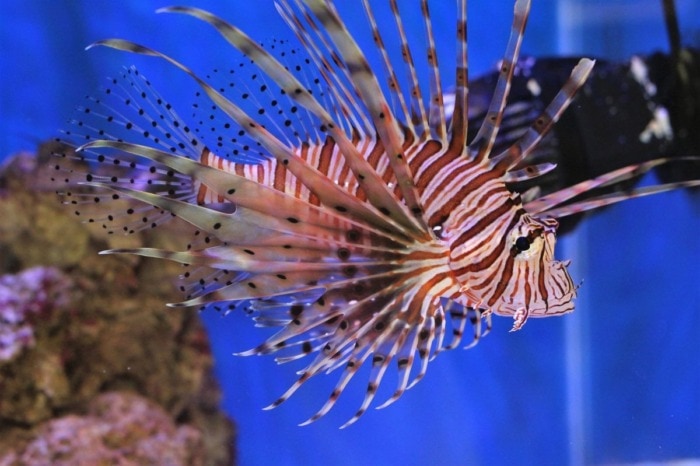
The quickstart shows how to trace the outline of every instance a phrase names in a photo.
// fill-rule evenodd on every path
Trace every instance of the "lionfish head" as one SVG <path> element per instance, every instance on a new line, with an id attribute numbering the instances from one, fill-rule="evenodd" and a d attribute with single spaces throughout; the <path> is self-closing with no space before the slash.
<path id="1" fill-rule="evenodd" d="M 280 363 L 312 357 L 292 387 L 270 406 L 278 406 L 314 375 L 339 369 L 343 373 L 330 398 L 308 422 L 318 419 L 333 407 L 342 391 L 366 361 L 371 366 L 365 397 L 351 423 L 366 411 L 392 361 L 398 373 L 397 387 L 382 406 L 390 404 L 425 375 L 428 364 L 440 351 L 457 347 L 470 324 L 472 346 L 490 329 L 491 313 L 514 317 L 516 330 L 530 317 L 542 317 L 572 311 L 575 289 L 563 263 L 554 260 L 556 221 L 544 217 L 552 202 L 524 201 L 508 188 L 509 183 L 530 179 L 553 168 L 546 165 L 523 166 L 523 161 L 565 109 L 593 67 L 591 60 L 582 60 L 555 99 L 514 145 L 502 153 L 493 152 L 530 5 L 528 0 L 515 2 L 515 19 L 493 99 L 478 133 L 468 142 L 466 0 L 458 1 L 454 110 L 448 112 L 443 102 L 442 82 L 427 0 L 415 4 L 423 14 L 425 44 L 411 44 L 395 0 L 389 0 L 403 57 L 395 65 L 384 46 L 381 29 L 368 0 L 362 2 L 389 82 L 386 92 L 331 2 L 318 0 L 280 1 L 276 6 L 309 55 L 299 66 L 264 49 L 235 27 L 205 11 L 180 6 L 163 10 L 189 15 L 210 24 L 260 71 L 241 86 L 213 86 L 180 62 L 157 51 L 121 39 L 101 40 L 100 45 L 160 58 L 191 76 L 211 101 L 211 127 L 193 131 L 133 67 L 111 83 L 103 95 L 82 108 L 69 137 L 83 144 L 75 153 L 58 154 L 64 159 L 85 163 L 79 169 L 58 161 L 57 168 L 67 186 L 63 196 L 80 214 L 91 204 L 99 213 L 88 218 L 110 231 L 130 232 L 155 227 L 176 216 L 195 226 L 199 235 L 186 251 L 149 249 L 109 250 L 182 262 L 190 267 L 180 280 L 187 299 L 177 306 L 215 306 L 226 311 L 245 310 L 261 325 L 280 329 L 259 346 L 241 354 L 276 354 Z M 412 52 L 426 45 L 429 85 L 420 81 Z M 122 196 L 141 202 L 137 207 L 109 206 Z M 396 77 L 399 67 L 408 77 L 403 82 Z"/>
<path id="2" fill-rule="evenodd" d="M 489 308 L 495 313 L 516 318 L 513 330 L 519 329 L 528 317 L 543 317 L 562 314 L 572 311 L 577 288 L 574 284 L 567 269 L 568 263 L 555 260 L 554 255 L 558 222 L 551 218 L 540 219 L 525 213 L 508 233 L 505 239 L 505 246 L 498 261 L 502 276 L 507 278 L 500 291 L 494 295 L 498 297 Z M 472 283 L 479 279 L 472 277 Z"/>
<path id="3" fill-rule="evenodd" d="M 566 313 L 572 311 L 577 288 L 574 284 L 567 270 L 568 263 L 555 260 L 554 255 L 558 223 L 554 218 L 527 213 L 518 194 L 512 194 L 502 180 L 494 180 L 492 189 L 484 191 L 490 195 L 475 204 L 493 205 L 493 209 L 483 209 L 467 203 L 452 210 L 448 219 L 440 228 L 441 237 L 449 246 L 449 264 L 456 280 L 462 285 L 462 289 L 469 298 L 469 305 L 503 316 L 514 317 L 513 331 L 520 329 L 528 317 L 544 317 Z"/>

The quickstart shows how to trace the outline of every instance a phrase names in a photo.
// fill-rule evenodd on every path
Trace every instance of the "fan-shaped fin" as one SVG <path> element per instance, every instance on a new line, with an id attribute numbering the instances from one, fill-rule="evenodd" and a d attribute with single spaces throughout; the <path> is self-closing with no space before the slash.
<path id="1" fill-rule="evenodd" d="M 325 2 L 318 0 L 306 0 L 305 2 L 324 26 L 349 70 L 352 79 L 373 121 L 379 136 L 385 148 L 386 154 L 397 181 L 398 187 L 408 208 L 413 215 L 412 219 L 418 224 L 423 232 L 427 235 L 428 230 L 422 215 L 422 209 L 409 167 L 403 153 L 403 143 L 404 137 L 392 113 L 376 78 L 369 68 L 369 64 L 355 41 L 336 14 Z"/>
<path id="2" fill-rule="evenodd" d="M 339 128 L 330 115 L 308 91 L 297 78 L 282 66 L 276 59 L 237 28 L 203 10 L 184 7 L 169 7 L 157 11 L 179 12 L 190 15 L 209 23 L 214 27 L 235 47 L 248 56 L 284 90 L 286 95 L 297 101 L 320 119 L 322 124 L 333 137 L 346 161 L 367 194 L 369 200 L 375 207 L 389 209 L 393 219 L 406 227 L 416 231 L 416 219 L 408 215 L 376 173 L 343 131 Z M 398 149 L 388 146 L 387 150 Z M 402 147 L 399 142 L 398 151 Z"/>
<path id="3" fill-rule="evenodd" d="M 304 26 L 299 16 L 287 1 L 280 1 L 275 4 L 278 11 L 288 25 L 295 33 L 300 42 L 310 53 L 319 71 L 338 100 L 344 114 L 348 115 L 352 123 L 351 130 L 368 136 L 374 132 L 372 124 L 357 100 L 355 88 L 350 81 L 347 70 L 337 56 L 331 52 L 332 48 L 326 39 L 320 32 L 306 11 L 301 11 L 307 26 Z"/>
<path id="4" fill-rule="evenodd" d="M 268 131 L 249 116 L 239 107 L 210 86 L 190 69 L 168 56 L 159 52 L 126 40 L 118 39 L 109 39 L 94 43 L 88 47 L 105 46 L 120 50 L 161 58 L 190 75 L 206 93 L 214 103 L 253 137 L 263 145 L 278 162 L 283 164 L 298 178 L 304 180 L 304 184 L 326 205 L 343 209 L 350 215 L 364 220 L 371 224 L 387 229 L 403 230 L 400 224 L 366 205 L 359 206 L 355 198 L 309 165 L 299 157 L 295 156 L 292 149 L 286 146 Z M 382 207 L 389 209 L 398 204 L 394 201 L 393 205 L 387 205 Z"/>
<path id="5" fill-rule="evenodd" d="M 276 218 L 285 220 L 284 225 L 311 224 L 334 230 L 355 231 L 358 235 L 366 237 L 371 236 L 375 243 L 379 245 L 376 236 L 386 236 L 396 241 L 401 238 L 349 219 L 336 212 L 318 207 L 268 186 L 230 172 L 217 169 L 183 157 L 175 157 L 167 153 L 145 146 L 115 141 L 100 140 L 86 144 L 77 150 L 92 150 L 102 148 L 109 148 L 141 156 L 160 163 L 204 184 L 229 202 L 238 206 L 261 212 Z M 352 200 L 360 209 L 362 205 L 357 199 Z M 292 217 L 289 212 L 295 212 Z"/>

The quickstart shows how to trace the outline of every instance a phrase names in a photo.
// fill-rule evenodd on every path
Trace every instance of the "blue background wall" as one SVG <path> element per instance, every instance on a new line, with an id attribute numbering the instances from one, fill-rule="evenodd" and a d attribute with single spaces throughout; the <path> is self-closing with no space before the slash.
<path id="1" fill-rule="evenodd" d="M 224 407 L 238 423 L 240 460 L 242 465 L 388 464 L 588 464 L 700 457 L 700 280 L 697 269 L 700 262 L 700 197 L 678 192 L 616 206 L 588 219 L 575 234 L 565 238 L 559 255 L 573 259 L 575 280 L 585 279 L 575 313 L 564 318 L 530 321 L 521 332 L 509 335 L 510 320 L 496 318 L 493 332 L 473 350 L 445 353 L 432 363 L 426 378 L 389 409 L 369 412 L 357 425 L 342 431 L 336 429 L 354 412 L 361 397 L 361 383 L 350 389 L 333 412 L 309 428 L 295 427 L 321 405 L 337 379 L 335 375 L 313 381 L 279 409 L 266 412 L 259 410 L 280 395 L 294 379 L 294 367 L 276 366 L 270 358 L 234 358 L 231 353 L 256 345 L 263 337 L 244 316 L 204 314 L 216 353 L 218 375 L 225 390 Z M 124 1 L 36 1 L 4 0 L 0 28 L 0 157 L 21 149 L 33 150 L 37 142 L 56 135 L 77 103 L 125 65 L 136 64 L 162 94 L 183 110 L 192 103 L 193 88 L 190 81 L 161 62 L 103 49 L 82 51 L 86 44 L 105 37 L 124 37 L 167 51 L 202 72 L 226 63 L 228 50 L 211 29 L 187 17 L 153 14 L 154 10 L 170 2 Z M 535 0 L 523 51 L 535 55 L 573 52 L 623 60 L 633 53 L 667 49 L 659 1 L 584 1 Z M 470 65 L 474 74 L 488 70 L 502 54 L 510 25 L 512 7 L 508 1 L 472 0 L 469 11 Z M 289 36 L 269 1 L 237 1 L 191 0 L 191 4 L 211 10 L 243 27 L 259 40 Z M 684 36 L 699 45 L 700 5 L 694 0 L 679 0 Z M 453 43 L 453 1 L 432 2 L 440 43 Z M 364 22 L 364 14 L 356 9 L 349 21 L 355 26 Z"/>

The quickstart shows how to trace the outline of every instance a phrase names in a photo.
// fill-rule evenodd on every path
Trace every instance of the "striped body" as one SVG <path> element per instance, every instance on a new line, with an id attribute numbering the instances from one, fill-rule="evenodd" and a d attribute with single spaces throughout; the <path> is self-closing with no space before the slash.
<path id="1" fill-rule="evenodd" d="M 159 225 L 175 215 L 193 225 L 199 237 L 184 252 L 149 249 L 112 250 L 105 253 L 129 253 L 176 261 L 189 266 L 180 281 L 186 300 L 173 306 L 212 306 L 226 311 L 243 310 L 252 314 L 258 326 L 280 327 L 280 331 L 243 355 L 275 353 L 278 363 L 311 357 L 295 384 L 269 407 L 278 406 L 314 375 L 338 369 L 343 373 L 329 399 L 308 422 L 314 421 L 330 410 L 350 380 L 367 360 L 371 366 L 365 398 L 350 425 L 369 407 L 390 364 L 398 371 L 398 386 L 383 406 L 390 404 L 425 375 L 429 361 L 440 352 L 457 346 L 467 332 L 472 346 L 491 328 L 491 314 L 513 317 L 515 331 L 530 317 L 558 315 L 571 311 L 576 290 L 564 263 L 553 260 L 557 217 L 616 201 L 610 198 L 567 203 L 575 194 L 646 171 L 661 161 L 629 167 L 546 196 L 510 191 L 510 183 L 534 178 L 554 168 L 548 164 L 527 165 L 527 156 L 575 96 L 594 64 L 582 59 L 554 100 L 520 139 L 504 152 L 492 154 L 530 6 L 528 0 L 517 0 L 511 35 L 501 67 L 499 81 L 482 126 L 472 141 L 467 142 L 468 74 L 465 1 L 457 2 L 457 63 L 448 68 L 455 80 L 453 112 L 446 114 L 428 1 L 417 2 L 425 23 L 424 43 L 411 44 L 402 22 L 398 2 L 389 0 L 393 18 L 376 20 L 369 0 L 362 1 L 389 82 L 387 94 L 330 1 L 280 1 L 276 8 L 296 34 L 308 57 L 299 67 L 288 66 L 231 25 L 200 9 L 177 7 L 161 10 L 190 15 L 210 24 L 257 67 L 253 84 L 261 93 L 256 118 L 244 104 L 249 90 L 224 92 L 165 54 L 117 38 L 95 44 L 160 58 L 193 77 L 218 113 L 232 131 L 230 156 L 224 156 L 223 137 L 207 139 L 208 131 L 192 131 L 133 67 L 112 82 L 100 98 L 89 98 L 67 139 L 83 145 L 74 153 L 58 154 L 57 176 L 68 185 L 63 197 L 80 215 L 112 232 L 130 232 Z M 394 20 L 402 48 L 403 63 L 393 63 L 385 49 L 379 24 Z M 429 83 L 421 83 L 412 57 L 416 50 L 427 50 Z M 110 201 L 124 195 L 142 203 L 137 207 L 110 209 Z M 86 164 L 79 168 L 61 162 L 60 158 Z M 399 69 L 408 77 L 403 82 L 397 78 Z"/>
<path id="2" fill-rule="evenodd" d="M 552 260 L 557 222 L 551 219 L 540 221 L 526 214 L 518 195 L 513 195 L 506 187 L 502 175 L 474 161 L 448 153 L 434 139 L 422 143 L 404 146 L 404 153 L 416 181 L 416 186 L 428 225 L 439 239 L 433 247 L 449 266 L 427 272 L 437 289 L 426 289 L 425 294 L 453 299 L 465 306 L 474 306 L 476 302 L 485 309 L 506 316 L 532 315 L 554 315 L 573 311 L 574 286 L 563 265 Z M 281 163 L 271 160 L 256 164 L 240 164 L 215 156 L 206 148 L 199 159 L 201 163 L 247 178 L 315 205 L 320 205 L 319 199 Z M 295 155 L 362 201 L 367 199 L 331 137 L 321 143 L 305 144 L 295 150 Z M 353 142 L 386 184 L 394 187 L 394 195 L 401 197 L 382 145 L 369 138 L 356 138 Z M 225 202 L 225 198 L 200 182 L 196 182 L 197 202 L 203 204 Z M 513 247 L 518 237 L 530 238 L 532 249 L 517 251 Z M 470 291 L 471 299 L 460 299 L 465 289 Z M 502 237 L 502 231 L 511 232 L 509 237 Z M 514 300 L 513 296 L 522 296 L 521 300 Z M 426 299 L 423 294 L 415 299 Z"/>

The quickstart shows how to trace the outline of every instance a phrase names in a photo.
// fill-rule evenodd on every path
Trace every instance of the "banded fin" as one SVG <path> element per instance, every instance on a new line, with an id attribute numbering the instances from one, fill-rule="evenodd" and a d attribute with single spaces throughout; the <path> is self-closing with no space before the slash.
<path id="1" fill-rule="evenodd" d="M 497 136 L 510 89 L 512 77 L 519 55 L 525 28 L 531 5 L 530 0 L 516 0 L 514 8 L 514 16 L 510 35 L 500 67 L 498 81 L 485 117 L 476 135 L 470 144 L 469 149 L 476 160 L 484 160 L 490 153 Z"/>
<path id="2" fill-rule="evenodd" d="M 363 0 L 364 9 L 371 29 L 374 42 L 378 49 L 382 58 L 385 70 L 388 76 L 388 83 L 391 96 L 397 103 L 403 118 L 399 118 L 410 132 L 416 133 L 416 129 L 413 123 L 411 115 L 409 112 L 408 107 L 395 70 L 390 59 L 381 34 L 380 29 L 375 17 L 373 10 L 370 5 L 369 0 Z M 406 50 L 405 57 L 410 57 L 410 50 L 407 43 L 403 43 L 402 47 Z M 392 8 L 396 7 L 395 2 L 392 2 Z M 396 20 L 400 21 L 399 16 Z"/>
<path id="3" fill-rule="evenodd" d="M 531 213 L 544 213 L 551 216 L 556 207 L 586 192 L 628 180 L 638 178 L 658 166 L 678 160 L 691 160 L 700 161 L 699 157 L 683 157 L 673 159 L 665 158 L 657 159 L 621 168 L 563 189 L 538 198 L 525 204 L 525 208 Z M 680 187 L 686 187 L 695 186 L 694 181 L 661 185 L 659 189 L 649 188 L 642 188 L 641 193 L 651 194 L 657 192 L 661 192 Z M 625 199 L 624 195 L 613 195 L 607 197 L 608 201 L 598 204 L 594 201 L 585 208 L 577 211 L 583 211 L 621 201 Z M 577 212 L 575 208 L 570 212 L 561 216 L 569 215 Z M 565 209 L 570 206 L 563 206 L 559 209 Z M 559 210 L 563 213 L 567 210 Z"/>
<path id="4" fill-rule="evenodd" d="M 572 71 L 568 79 L 549 104 L 532 125 L 517 141 L 506 150 L 492 158 L 492 165 L 505 164 L 510 168 L 514 167 L 524 160 L 535 148 L 542 139 L 558 120 L 562 114 L 573 100 L 576 94 L 586 81 L 596 61 L 584 58 L 579 61 Z"/>
<path id="5" fill-rule="evenodd" d="M 297 178 L 304 180 L 304 184 L 320 199 L 323 204 L 333 207 L 345 209 L 349 215 L 384 229 L 403 231 L 402 227 L 391 218 L 381 214 L 367 205 L 358 203 L 354 196 L 345 191 L 326 177 L 321 174 L 302 159 L 295 155 L 293 151 L 247 114 L 237 105 L 226 98 L 186 66 L 166 55 L 159 52 L 126 40 L 118 39 L 108 39 L 96 42 L 88 47 L 103 46 L 144 55 L 158 57 L 178 68 L 186 73 L 196 81 L 214 103 L 239 125 L 247 130 L 249 135 L 255 139 L 280 163 L 284 164 Z M 393 206 L 383 206 L 388 210 Z"/>
<path id="6" fill-rule="evenodd" d="M 469 127 L 469 116 L 468 53 L 467 30 L 467 4 L 466 0 L 462 0 L 458 4 L 457 27 L 456 25 L 457 39 L 457 48 L 455 82 L 455 86 L 454 105 L 452 110 L 449 114 L 450 119 L 449 123 L 451 135 L 449 147 L 451 151 L 461 150 L 466 147 Z"/>
<path id="7" fill-rule="evenodd" d="M 242 207 L 271 216 L 278 220 L 284 220 L 291 230 L 298 229 L 300 224 L 315 225 L 328 231 L 342 232 L 347 233 L 353 230 L 355 238 L 354 242 L 371 240 L 372 244 L 379 245 L 383 243 L 390 245 L 397 245 L 404 241 L 401 237 L 390 234 L 359 222 L 350 220 L 340 214 L 340 208 L 333 211 L 315 206 L 273 188 L 230 172 L 221 170 L 183 157 L 174 157 L 162 151 L 145 146 L 115 141 L 94 141 L 80 147 L 78 151 L 102 149 L 114 149 L 123 154 L 131 154 L 146 158 L 163 165 L 174 171 L 185 176 L 187 180 L 195 180 L 212 190 L 236 208 Z M 187 198 L 182 201 L 192 203 L 192 198 Z M 212 233 L 211 229 L 201 226 L 201 228 Z M 129 187 L 129 192 L 134 193 L 135 189 Z M 104 183 L 103 187 L 109 187 L 113 185 Z M 309 234 L 315 234 L 322 230 L 316 230 Z M 148 197 L 154 203 L 156 198 Z M 362 205 L 355 199 L 354 204 Z M 329 236 L 325 234 L 317 238 Z M 121 184 L 113 186 L 119 188 Z M 285 231 L 283 226 L 280 231 Z"/>
<path id="8" fill-rule="evenodd" d="M 149 162 L 129 154 L 101 154 L 91 151 L 75 151 L 68 149 L 55 154 L 55 173 L 52 178 L 66 186 L 59 194 L 65 204 L 73 206 L 75 213 L 87 222 L 100 223 L 108 233 L 120 232 L 131 233 L 162 224 L 171 218 L 171 214 L 147 205 L 128 205 L 114 193 L 98 191 L 84 184 L 92 181 L 134 187 L 162 196 L 190 202 L 194 202 L 196 187 L 191 179 L 175 173 L 162 164 Z M 78 107 L 75 117 L 69 121 L 72 128 L 64 132 L 65 139 L 72 143 L 82 144 L 99 139 L 120 140 L 124 138 L 155 146 L 170 154 L 177 152 L 186 157 L 197 158 L 201 146 L 198 140 L 168 102 L 155 91 L 148 80 L 132 67 L 124 70 L 117 78 L 111 78 L 99 97 L 86 96 L 86 105 Z"/>
<path id="9" fill-rule="evenodd" d="M 352 80 L 374 124 L 379 137 L 383 144 L 390 164 L 397 181 L 398 188 L 408 209 L 413 214 L 411 218 L 426 235 L 428 230 L 422 215 L 423 211 L 410 169 L 403 154 L 403 147 L 404 135 L 400 129 L 381 89 L 364 55 L 354 39 L 336 13 L 327 3 L 319 0 L 304 0 L 306 4 L 324 27 L 347 66 Z"/>
<path id="10" fill-rule="evenodd" d="M 462 338 L 467 322 L 472 326 L 473 334 L 472 340 L 464 349 L 470 348 L 477 344 L 480 339 L 488 334 L 491 328 L 491 321 L 490 316 L 484 314 L 481 310 L 465 307 L 453 302 L 449 312 L 452 319 L 453 338 L 449 345 L 436 349 L 440 351 L 453 349 L 458 346 Z M 401 352 L 397 354 L 398 382 L 396 390 L 383 404 L 379 405 L 376 409 L 383 409 L 398 400 L 403 393 L 417 382 L 422 376 L 420 372 L 409 386 L 411 372 L 420 337 L 420 333 L 415 328 L 406 338 L 411 342 L 402 348 Z M 482 316 L 486 321 L 486 329 L 482 331 Z"/>
<path id="11" fill-rule="evenodd" d="M 444 106 L 442 86 L 437 53 L 433 31 L 432 22 L 429 11 L 429 5 L 427 0 L 421 0 L 421 9 L 427 41 L 427 60 L 430 71 L 430 77 L 429 118 L 430 126 L 434 135 L 434 139 L 445 141 L 447 136 L 446 123 L 446 118 Z"/>
<path id="12" fill-rule="evenodd" d="M 276 86 L 264 73 L 260 73 L 254 62 L 242 56 L 241 62 L 226 69 L 215 68 L 203 76 L 209 84 L 230 99 L 236 102 L 250 114 L 257 114 L 260 122 L 288 146 L 299 146 L 303 143 L 318 144 L 326 137 L 320 130 L 317 119 L 309 112 L 287 96 L 280 93 Z M 199 139 L 221 157 L 238 163 L 257 164 L 270 159 L 270 155 L 262 149 L 255 139 L 251 138 L 220 109 L 208 99 L 205 93 L 197 91 L 192 113 L 193 128 Z M 313 67 L 309 65 L 309 59 L 286 41 L 272 40 L 264 46 L 278 58 L 285 68 L 296 70 L 302 85 L 330 107 L 335 108 L 336 104 L 325 90 Z M 338 120 L 342 123 L 342 116 L 338 116 Z"/>
<path id="13" fill-rule="evenodd" d="M 277 10 L 303 46 L 309 51 L 315 64 L 331 91 L 335 96 L 341 112 L 349 121 L 350 127 L 345 129 L 348 134 L 357 133 L 365 135 L 373 134 L 373 128 L 372 124 L 358 102 L 356 97 L 357 93 L 349 78 L 347 70 L 342 64 L 338 56 L 331 52 L 332 48 L 326 38 L 322 35 L 309 15 L 302 11 L 304 22 L 287 1 L 275 3 Z"/>
<path id="14" fill-rule="evenodd" d="M 366 288 L 356 301 L 347 301 L 348 293 L 333 285 L 323 296 L 326 305 L 339 306 L 343 309 L 342 314 L 325 314 L 324 319 L 334 321 L 334 331 L 319 331 L 313 336 L 299 340 L 292 345 L 306 345 L 306 350 L 319 347 L 319 355 L 301 371 L 298 380 L 279 398 L 265 409 L 275 408 L 285 401 L 314 375 L 343 368 L 341 376 L 326 403 L 302 425 L 313 422 L 323 416 L 335 405 L 344 389 L 366 361 L 372 360 L 365 396 L 357 412 L 343 427 L 351 425 L 365 412 L 376 396 L 378 388 L 392 362 L 396 362 L 399 378 L 397 387 L 392 396 L 381 406 L 386 406 L 397 399 L 425 374 L 429 359 L 439 352 L 439 339 L 434 339 L 435 328 L 444 328 L 444 318 L 437 323 L 432 315 L 444 315 L 443 302 L 414 302 L 412 297 L 416 291 L 407 280 L 411 273 L 407 270 L 405 275 L 386 276 L 386 281 L 374 279 L 366 282 Z M 263 354 L 277 350 L 278 344 L 285 348 L 290 346 L 290 338 L 298 337 L 301 333 L 291 325 L 263 345 L 242 354 Z M 481 335 L 481 313 L 476 313 L 468 320 L 475 326 L 474 335 Z M 407 325 L 413 311 L 426 316 L 420 324 Z M 417 356 L 422 362 L 411 381 L 413 362 Z M 301 357 L 301 353 L 297 350 L 284 362 Z M 399 311 L 403 303 L 412 303 L 407 310 Z M 308 312 L 306 307 L 299 310 L 298 316 Z M 313 304 L 309 311 L 313 312 Z"/>
<path id="15" fill-rule="evenodd" d="M 319 118 L 321 124 L 333 137 L 341 152 L 372 204 L 390 211 L 392 218 L 416 232 L 416 218 L 409 216 L 401 204 L 397 203 L 391 192 L 386 189 L 386 184 L 382 182 L 380 177 L 359 152 L 327 111 L 308 91 L 297 78 L 282 66 L 276 59 L 237 28 L 203 10 L 184 7 L 170 7 L 158 10 L 160 12 L 175 12 L 190 15 L 210 24 L 232 45 L 255 61 L 258 66 L 279 85 L 286 95 L 298 102 Z M 401 143 L 398 138 L 388 139 L 384 138 L 380 127 L 380 136 L 389 153 L 402 153 Z M 405 192 L 401 182 L 401 171 L 397 172 L 397 167 L 392 162 L 392 167 L 396 175 L 405 198 L 409 200 L 413 198 Z M 413 205 L 408 201 L 409 207 Z"/>
<path id="16" fill-rule="evenodd" d="M 414 126 L 417 126 L 418 135 L 420 139 L 428 138 L 430 134 L 430 128 L 428 114 L 425 108 L 419 79 L 404 25 L 398 8 L 398 4 L 397 0 L 390 0 L 390 5 L 398 32 L 400 42 L 402 45 L 402 54 L 409 76 L 411 102 L 412 122 Z"/>
<path id="17" fill-rule="evenodd" d="M 547 215 L 550 215 L 556 218 L 560 218 L 598 208 L 610 205 L 623 201 L 678 189 L 700 187 L 700 180 L 691 180 L 679 182 L 668 183 L 645 187 L 636 188 L 621 194 L 613 193 L 592 198 L 561 207 L 557 207 L 546 211 Z"/>

